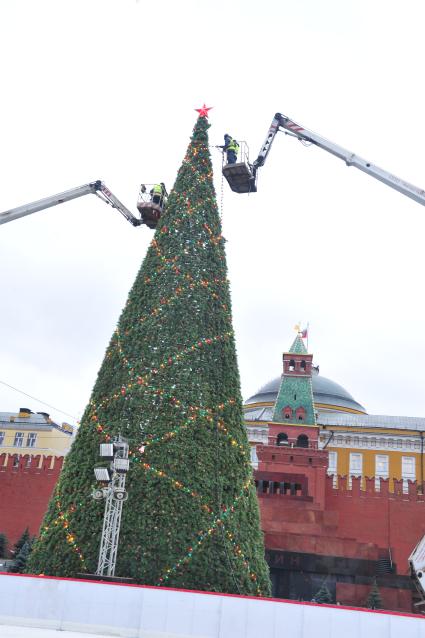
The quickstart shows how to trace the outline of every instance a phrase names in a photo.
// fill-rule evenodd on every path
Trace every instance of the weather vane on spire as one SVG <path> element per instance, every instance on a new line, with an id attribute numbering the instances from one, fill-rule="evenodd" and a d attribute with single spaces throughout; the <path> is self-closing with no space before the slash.
<path id="1" fill-rule="evenodd" d="M 199 112 L 199 117 L 204 117 L 208 118 L 208 111 L 212 109 L 214 107 L 206 107 L 205 102 L 204 104 L 201 108 L 197 109 L 194 109 Z"/>
<path id="2" fill-rule="evenodd" d="M 300 337 L 307 340 L 307 347 L 308 345 L 309 322 L 304 329 L 301 326 L 301 320 L 299 323 L 294 326 L 294 329 Z"/>

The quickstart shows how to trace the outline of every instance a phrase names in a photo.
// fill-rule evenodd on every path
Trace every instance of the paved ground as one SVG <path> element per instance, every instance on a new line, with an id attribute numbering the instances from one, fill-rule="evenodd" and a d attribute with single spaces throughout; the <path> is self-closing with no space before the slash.
<path id="1" fill-rule="evenodd" d="M 1 638 L 111 638 L 111 635 L 107 636 L 103 634 L 99 634 L 75 632 L 62 631 L 50 629 L 40 629 L 36 628 L 12 626 L 0 624 L 0 634 Z"/>

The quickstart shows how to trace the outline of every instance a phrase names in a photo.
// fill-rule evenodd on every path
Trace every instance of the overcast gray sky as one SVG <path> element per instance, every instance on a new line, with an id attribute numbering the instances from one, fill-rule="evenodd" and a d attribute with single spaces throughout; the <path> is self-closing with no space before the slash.
<path id="1" fill-rule="evenodd" d="M 277 111 L 418 186 L 425 186 L 424 154 L 425 132 L 423 73 L 425 8 L 421 0 L 297 0 L 241 0 L 154 0 L 3 0 L 0 4 L 0 41 L 2 94 L 0 212 L 99 178 L 134 212 L 140 182 L 164 181 L 172 187 L 198 113 L 193 110 L 205 102 L 210 107 L 210 143 L 219 145 L 225 132 L 248 142 L 253 160 Z M 295 322 L 310 322 L 310 348 L 322 374 L 343 385 L 370 413 L 424 416 L 423 376 L 425 307 L 423 291 L 425 208 L 315 147 L 308 148 L 280 132 L 260 174 L 258 194 L 236 195 L 224 185 L 223 216 L 238 352 L 244 399 L 281 372 L 281 353 L 293 342 Z M 0 379 L 79 418 L 84 410 L 111 335 L 153 234 L 146 227 L 133 228 L 118 213 L 91 196 L 0 226 L 1 305 L 0 310 Z M 49 412 L 59 420 L 73 420 L 0 384 L 0 411 L 15 411 L 22 405 Z M 221 196 L 221 155 L 213 150 L 218 201 Z"/>

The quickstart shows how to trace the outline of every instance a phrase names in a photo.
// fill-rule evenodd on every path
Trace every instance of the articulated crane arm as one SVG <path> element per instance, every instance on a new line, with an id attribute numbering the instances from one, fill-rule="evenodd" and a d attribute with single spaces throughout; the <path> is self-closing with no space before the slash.
<path id="1" fill-rule="evenodd" d="M 135 217 L 109 190 L 100 180 L 90 183 L 25 205 L 0 213 L 0 225 L 34 213 L 83 196 L 91 193 L 96 195 L 106 203 L 116 209 L 134 226 L 138 226 L 144 222 Z"/>
<path id="2" fill-rule="evenodd" d="M 276 113 L 269 129 L 267 136 L 258 156 L 253 165 L 253 172 L 255 177 L 257 169 L 264 165 L 273 142 L 277 133 L 280 129 L 284 129 L 286 133 L 295 137 L 300 140 L 313 144 L 341 159 L 349 166 L 355 167 L 419 203 L 425 206 L 425 191 L 374 165 L 368 161 L 311 131 L 296 123 L 289 118 L 279 113 Z"/>

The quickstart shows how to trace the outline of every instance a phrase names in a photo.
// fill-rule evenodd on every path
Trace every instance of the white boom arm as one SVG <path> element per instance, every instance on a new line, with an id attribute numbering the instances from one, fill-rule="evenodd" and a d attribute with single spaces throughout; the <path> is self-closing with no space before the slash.
<path id="1" fill-rule="evenodd" d="M 425 604 L 425 535 L 419 542 L 408 559 L 410 571 L 410 575 L 414 582 L 422 600 L 420 603 L 416 603 L 417 606 Z"/>
<path id="2" fill-rule="evenodd" d="M 0 213 L 0 225 L 34 213 L 91 193 L 95 194 L 105 202 L 120 212 L 133 226 L 137 226 L 143 223 L 142 220 L 135 217 L 109 190 L 100 180 L 90 183 L 25 205 Z"/>
<path id="3" fill-rule="evenodd" d="M 282 128 L 289 134 L 298 138 L 299 140 L 311 143 L 325 150 L 344 161 L 349 166 L 353 166 L 364 172 L 419 203 L 425 206 L 425 191 L 374 165 L 368 161 L 328 140 L 296 123 L 289 118 L 279 113 L 276 113 L 270 127 L 265 141 L 258 156 L 253 165 L 254 174 L 258 168 L 264 164 L 277 132 Z"/>

